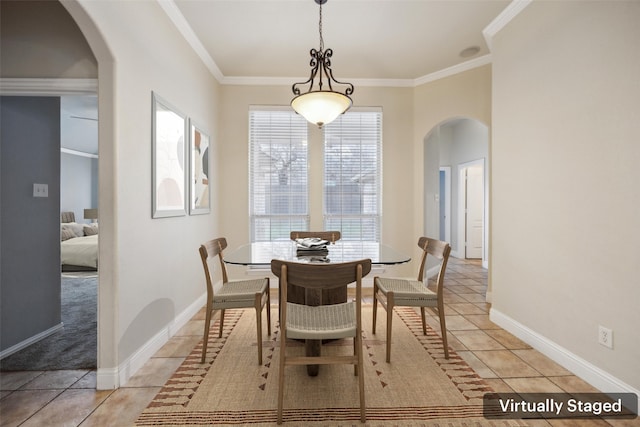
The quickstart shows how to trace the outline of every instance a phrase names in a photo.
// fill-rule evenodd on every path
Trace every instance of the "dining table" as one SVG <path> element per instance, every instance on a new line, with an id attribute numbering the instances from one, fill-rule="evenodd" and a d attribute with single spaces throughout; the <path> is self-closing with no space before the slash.
<path id="1" fill-rule="evenodd" d="M 326 249 L 323 253 L 299 251 L 297 242 L 290 240 L 278 240 L 248 243 L 228 252 L 223 255 L 224 263 L 269 269 L 272 259 L 308 263 L 339 263 L 371 258 L 372 265 L 380 266 L 402 264 L 412 260 L 409 256 L 389 246 L 378 242 L 341 240 L 326 245 Z M 315 291 L 306 291 L 300 287 L 290 285 L 287 289 L 287 301 L 293 303 L 311 305 L 322 305 L 343 303 L 347 301 L 347 287 L 341 287 L 319 293 Z M 316 356 L 320 354 L 322 341 L 318 340 L 305 340 L 306 356 Z M 315 377 L 319 371 L 319 365 L 307 365 L 307 374 Z"/>

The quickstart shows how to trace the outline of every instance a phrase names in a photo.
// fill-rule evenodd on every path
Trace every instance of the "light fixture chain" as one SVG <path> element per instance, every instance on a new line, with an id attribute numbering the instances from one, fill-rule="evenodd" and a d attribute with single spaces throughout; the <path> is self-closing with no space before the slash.
<path id="1" fill-rule="evenodd" d="M 319 5 L 319 34 L 320 46 L 319 48 L 320 52 L 324 52 L 324 44 L 322 32 L 322 0 Z"/>

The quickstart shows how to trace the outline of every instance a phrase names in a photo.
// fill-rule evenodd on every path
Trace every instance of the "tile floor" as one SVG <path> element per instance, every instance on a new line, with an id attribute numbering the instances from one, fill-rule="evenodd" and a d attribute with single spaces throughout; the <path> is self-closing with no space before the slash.
<path id="1" fill-rule="evenodd" d="M 201 338 L 204 321 L 204 310 L 202 310 L 186 325 L 122 387 L 116 390 L 95 391 L 96 371 L 48 371 L 0 372 L 0 426 L 104 426 L 115 427 L 131 425 Z M 449 344 L 496 392 L 582 392 L 597 391 L 588 384 L 490 321 L 488 313 L 490 305 L 485 302 L 487 272 L 481 268 L 478 262 L 453 259 L 449 262 L 445 283 L 445 296 Z M 605 421 L 599 420 L 561 420 L 528 422 L 533 426 L 623 426 L 640 425 L 640 420 Z M 428 319 L 434 330 L 439 331 L 438 319 L 434 312 Z M 366 301 L 371 302 L 370 291 Z"/>

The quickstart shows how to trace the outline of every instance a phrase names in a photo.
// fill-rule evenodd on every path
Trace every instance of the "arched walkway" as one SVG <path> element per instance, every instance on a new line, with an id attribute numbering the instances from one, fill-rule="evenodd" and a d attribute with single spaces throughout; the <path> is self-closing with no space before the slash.
<path id="1" fill-rule="evenodd" d="M 460 117 L 454 117 L 438 124 L 424 137 L 424 230 L 427 235 L 436 236 L 452 243 L 452 255 L 459 258 L 481 258 L 484 266 L 488 268 L 489 182 L 489 131 L 487 125 L 475 119 Z M 476 214 L 473 218 L 468 214 L 474 211 L 471 207 L 475 207 Z M 476 191 L 471 191 L 474 187 L 471 182 L 476 182 Z M 479 176 L 474 180 L 474 172 L 479 172 Z M 470 249 L 476 247 L 475 252 Z"/>

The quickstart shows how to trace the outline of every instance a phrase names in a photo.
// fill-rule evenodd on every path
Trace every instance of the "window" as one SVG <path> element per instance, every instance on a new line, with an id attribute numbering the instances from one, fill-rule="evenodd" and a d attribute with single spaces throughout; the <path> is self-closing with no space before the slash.
<path id="1" fill-rule="evenodd" d="M 324 175 L 318 170 L 318 176 L 313 175 L 316 183 L 323 177 L 323 188 L 309 188 L 308 129 L 313 127 L 306 120 L 289 109 L 256 107 L 249 110 L 250 189 L 250 218 L 252 242 L 288 239 L 291 230 L 308 230 L 310 222 L 309 198 L 313 197 L 318 202 L 323 197 L 323 226 L 325 230 L 341 230 L 343 240 L 379 241 L 381 218 L 381 134 L 382 110 L 349 111 L 331 123 L 323 127 L 324 153 L 311 160 L 314 164 L 324 162 Z"/>
<path id="2" fill-rule="evenodd" d="M 350 111 L 324 127 L 324 226 L 326 230 L 341 230 L 343 240 L 354 240 L 379 241 L 380 235 L 381 152 L 381 125 L 382 115 L 381 111 Z"/>
<path id="3" fill-rule="evenodd" d="M 306 120 L 291 110 L 286 111 L 261 107 L 260 111 L 251 109 L 249 114 L 250 176 L 250 217 L 252 242 L 288 239 L 291 229 L 305 230 L 309 228 L 308 196 L 308 159 L 307 136 L 308 129 Z"/>

